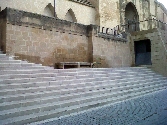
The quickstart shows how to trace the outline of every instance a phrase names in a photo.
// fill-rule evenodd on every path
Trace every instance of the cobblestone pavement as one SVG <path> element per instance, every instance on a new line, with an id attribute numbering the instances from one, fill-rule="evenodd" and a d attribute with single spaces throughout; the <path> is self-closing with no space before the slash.
<path id="1" fill-rule="evenodd" d="M 115 104 L 102 107 L 98 108 L 92 110 L 68 117 L 59 119 L 41 124 L 42 125 L 167 125 L 167 90 L 163 90 L 163 91 L 156 92 L 154 93 L 148 94 L 144 96 L 129 100 Z"/>

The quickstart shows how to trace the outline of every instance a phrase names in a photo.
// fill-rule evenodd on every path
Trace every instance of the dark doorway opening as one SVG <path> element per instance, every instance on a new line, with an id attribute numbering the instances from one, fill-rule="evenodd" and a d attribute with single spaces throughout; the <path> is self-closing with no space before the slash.
<path id="1" fill-rule="evenodd" d="M 141 65 L 151 65 L 152 64 L 151 61 L 151 41 L 148 39 L 145 40 L 137 41 L 134 42 L 135 48 L 135 64 L 136 66 Z"/>

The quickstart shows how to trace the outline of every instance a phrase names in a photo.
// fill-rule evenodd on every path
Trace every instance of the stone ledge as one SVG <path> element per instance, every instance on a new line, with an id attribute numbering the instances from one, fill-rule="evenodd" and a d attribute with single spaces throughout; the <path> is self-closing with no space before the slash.
<path id="1" fill-rule="evenodd" d="M 21 26 L 22 25 L 27 27 L 31 26 L 29 27 L 37 28 L 45 30 L 53 30 L 55 28 L 61 31 L 67 31 L 76 34 L 86 35 L 87 37 L 87 27 L 88 26 L 77 23 L 70 22 L 65 20 L 63 20 L 56 18 L 46 16 L 34 13 L 23 11 L 15 9 L 9 8 L 7 8 L 0 12 L 0 18 L 6 20 L 7 20 L 7 24 L 17 25 Z"/>
<path id="2" fill-rule="evenodd" d="M 121 37 L 120 38 L 118 34 L 117 36 L 114 35 L 101 33 L 97 33 L 99 34 L 96 36 L 101 37 L 105 39 L 109 39 L 110 40 L 111 39 L 112 40 L 124 42 L 127 42 L 127 39 Z"/>
<path id="3" fill-rule="evenodd" d="M 95 8 L 89 1 L 85 0 L 68 0 L 74 2 L 87 6 L 94 8 Z"/>

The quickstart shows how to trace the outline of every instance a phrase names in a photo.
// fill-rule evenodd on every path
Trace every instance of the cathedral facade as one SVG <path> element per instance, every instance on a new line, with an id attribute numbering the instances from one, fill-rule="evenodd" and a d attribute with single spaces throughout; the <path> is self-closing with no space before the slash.
<path id="1" fill-rule="evenodd" d="M 146 20 L 151 18 L 155 18 L 164 22 L 166 22 L 167 20 L 167 13 L 166 9 L 162 4 L 155 0 L 47 0 L 43 1 L 39 0 L 28 0 L 24 1 L 20 0 L 14 0 L 4 1 L 2 0 L 0 3 L 1 7 L 1 11 L 7 7 L 25 11 L 39 14 L 51 17 L 57 17 L 58 19 L 65 20 L 73 22 L 75 22 L 86 25 L 90 25 L 90 24 L 103 26 L 108 27 L 113 27 L 117 25 L 126 23 L 126 18 L 129 19 L 129 18 L 134 20 L 141 21 Z"/>

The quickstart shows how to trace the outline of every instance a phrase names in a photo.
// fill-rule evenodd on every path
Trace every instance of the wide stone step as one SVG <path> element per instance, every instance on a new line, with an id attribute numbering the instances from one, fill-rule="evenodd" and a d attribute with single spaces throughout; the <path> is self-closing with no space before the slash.
<path id="1" fill-rule="evenodd" d="M 9 57 L 4 54 L 0 54 L 0 119 L 0 124 L 25 124 L 43 120 L 53 118 L 63 117 L 70 114 L 91 109 L 97 107 L 102 106 L 107 104 L 111 104 L 129 99 L 149 93 L 167 88 L 167 81 L 166 77 L 159 75 L 147 68 L 143 67 L 134 67 L 112 68 L 94 68 L 72 69 L 55 69 L 37 64 L 29 63 L 25 61 L 13 60 L 14 57 Z"/>
<path id="2" fill-rule="evenodd" d="M 156 73 L 152 71 L 143 71 L 145 72 L 142 71 L 135 72 L 133 71 L 134 72 L 130 71 L 123 72 L 115 71 L 115 73 L 118 73 L 123 76 L 130 75 L 138 76 L 141 75 L 146 75 L 147 76 L 152 75 L 156 75 Z M 110 75 L 111 75 L 111 73 L 107 73 Z"/>
<path id="3" fill-rule="evenodd" d="M 154 72 L 153 71 L 149 69 L 145 69 L 144 71 L 144 69 L 140 69 L 136 71 L 137 70 L 128 70 L 128 69 L 124 71 L 118 70 L 114 70 L 113 72 L 122 74 L 126 75 L 124 74 L 133 74 L 137 75 L 135 74 L 146 73 L 156 73 Z M 109 71 L 108 70 L 108 72 L 109 72 Z"/>
<path id="4" fill-rule="evenodd" d="M 3 72 L 0 72 L 0 75 L 5 75 L 6 73 L 6 75 L 21 74 L 30 74 L 45 73 L 56 73 L 54 74 L 58 73 L 58 71 L 53 69 L 47 69 L 41 68 L 43 69 L 39 68 L 41 69 L 32 69 L 34 68 L 28 69 L 29 68 L 25 69 L 20 69 L 20 68 L 16 70 L 8 69 L 9 70 L 4 69 L 6 70 L 0 70 Z"/>
<path id="5" fill-rule="evenodd" d="M 2 53 L 0 53 L 0 58 L 7 57 L 7 55 Z"/>
<path id="6" fill-rule="evenodd" d="M 163 80 L 163 78 L 155 77 L 150 78 L 148 79 L 144 79 L 144 77 L 126 77 L 128 78 L 124 77 L 119 77 L 121 78 L 117 77 L 119 78 L 115 77 L 117 78 L 111 78 L 113 77 L 107 79 L 112 80 L 117 80 L 117 82 L 136 82 L 134 81 L 139 82 L 145 82 L 143 81 L 148 82 L 152 82 L 156 80 Z"/>
<path id="7" fill-rule="evenodd" d="M 5 60 L 7 61 L 1 60 L 0 63 L 0 67 L 12 67 L 16 66 L 14 67 L 28 66 L 42 66 L 42 64 L 30 63 L 26 61 L 16 60 Z"/>
<path id="8" fill-rule="evenodd" d="M 47 67 L 47 68 L 43 66 L 45 70 L 46 69 L 48 69 L 44 71 L 47 72 L 52 72 L 50 73 L 54 72 L 59 73 L 59 76 L 66 75 L 74 75 L 81 74 L 79 75 L 93 74 L 91 73 L 96 74 L 104 74 L 105 73 L 106 75 L 106 72 L 104 72 L 96 71 L 92 72 L 81 70 L 78 71 L 78 69 L 63 69 L 65 70 L 59 69 L 54 69 L 51 67 Z M 20 69 L 20 68 L 16 70 L 8 69 L 3 70 L 3 72 L 11 74 L 13 74 L 14 71 L 23 73 L 23 74 L 27 72 L 32 72 L 32 71 L 36 72 L 38 69 Z M 40 69 L 39 68 L 39 72 L 42 70 L 44 69 Z M 114 72 L 113 74 L 115 74 Z M 116 74 L 118 74 L 117 72 Z"/>
<path id="9" fill-rule="evenodd" d="M 114 92 L 115 93 L 124 89 L 125 87 L 125 90 L 132 90 L 137 88 L 144 87 L 147 89 L 146 87 L 148 86 L 148 87 L 152 86 L 156 87 L 154 86 L 159 86 L 166 87 L 166 84 L 161 84 L 161 81 L 158 85 L 158 83 L 153 85 L 149 85 L 149 83 L 148 83 L 144 85 L 141 84 L 135 87 L 135 85 L 131 86 L 121 87 L 114 87 L 113 90 L 109 88 L 104 91 L 103 90 L 105 89 L 97 90 L 97 87 L 95 90 L 89 89 L 91 90 L 90 92 L 88 87 L 87 89 L 88 90 L 84 92 L 88 92 L 86 94 L 81 92 L 82 93 L 77 93 L 77 92 L 73 94 L 74 93 L 70 94 L 70 93 L 66 95 L 61 95 L 59 98 L 59 95 L 55 96 L 53 95 L 49 97 L 50 96 L 46 97 L 48 96 L 42 98 L 40 102 L 41 104 L 41 102 L 45 103 L 52 102 L 56 100 L 68 100 L 73 98 L 77 98 L 81 96 L 85 97 L 88 96 L 92 96 L 92 94 L 94 95 L 98 94 L 97 95 L 101 93 L 101 91 L 103 95 L 103 93 L 107 93 L 109 92 L 110 94 Z M 24 106 L 33 105 L 37 103 L 39 104 L 39 101 L 36 101 L 41 99 L 39 98 L 33 98 L 35 99 L 23 100 L 19 100 L 19 102 L 15 101 L 14 103 L 14 101 L 7 103 L 3 103 L 0 105 L 3 110 L 12 108 L 12 106 L 13 104 L 13 107 L 18 108 L 22 106 Z M 66 91 L 65 89 L 64 93 Z M 66 93 L 68 93 L 67 91 Z M 85 95 L 82 95 L 83 94 Z"/>
<path id="10" fill-rule="evenodd" d="M 5 63 L 11 63 L 9 64 L 14 63 L 23 63 L 23 61 L 19 60 L 12 60 L 6 59 L 8 60 L 0 60 L 0 64 Z M 27 61 L 27 63 L 28 63 L 28 62 Z"/>
<path id="11" fill-rule="evenodd" d="M 155 88 L 151 87 L 152 91 L 150 90 L 145 91 L 141 92 L 137 92 L 133 94 L 126 92 L 127 94 L 126 95 L 121 92 L 122 93 L 116 93 L 116 95 L 121 95 L 116 97 L 111 95 L 103 94 L 96 97 L 87 98 L 83 97 L 81 100 L 75 99 L 69 102 L 68 101 L 64 102 L 67 104 L 61 103 L 63 104 L 59 103 L 61 105 L 60 108 L 57 107 L 60 107 L 56 104 L 58 103 L 51 103 L 51 104 L 47 106 L 46 104 L 44 105 L 43 106 L 41 111 L 38 105 L 36 108 L 32 106 L 30 109 L 30 107 L 27 109 L 25 108 L 21 110 L 19 114 L 17 109 L 16 111 L 15 109 L 15 113 L 10 112 L 8 115 L 10 115 L 10 118 L 7 119 L 7 113 L 5 120 L 2 120 L 2 124 L 3 123 L 9 124 L 13 122 L 17 122 L 17 124 L 24 124 L 38 121 L 50 118 L 61 117 L 59 116 L 67 115 L 73 113 L 82 111 L 108 104 L 124 100 L 129 98 L 133 98 L 150 92 L 158 90 L 162 88 Z M 24 114 L 24 119 L 19 120 L 21 119 L 18 117 L 23 117 L 21 116 Z M 88 101 L 84 101 L 87 103 L 81 103 L 82 99 Z M 61 108 L 63 107 L 62 105 L 67 106 L 67 105 L 69 106 L 65 108 Z M 17 115 L 18 116 L 16 119 L 14 114 L 18 114 Z M 26 120 L 26 115 L 29 118 L 27 119 Z M 47 110 L 48 107 L 51 110 Z M 34 113 L 35 115 L 37 117 L 34 117 Z M 30 120 L 31 118 L 31 122 Z M 106 97 L 108 98 L 105 98 Z M 49 107 L 50 106 L 52 107 Z M 54 109 L 56 110 L 53 110 Z M 32 120 L 33 119 L 35 120 Z"/>
<path id="12" fill-rule="evenodd" d="M 56 70 L 54 70 L 50 67 L 45 68 L 44 66 L 44 69 L 50 68 L 48 70 L 52 72 L 53 71 L 54 72 L 58 72 L 60 76 L 63 75 L 61 76 L 68 75 L 75 75 L 80 74 L 78 75 L 93 74 L 97 75 L 96 74 L 98 75 L 99 74 L 105 75 L 103 74 L 111 76 L 110 75 L 112 76 L 115 75 L 115 76 L 118 75 L 122 75 L 122 74 L 118 72 L 119 73 L 111 72 L 110 70 L 105 72 L 106 71 L 95 71 L 97 70 L 93 71 L 88 71 L 75 69 L 61 70 L 54 69 Z M 10 73 L 10 71 L 12 72 L 11 73 L 15 71 L 18 73 L 20 70 L 21 73 L 25 70 L 26 73 L 27 70 L 31 70 L 32 71 L 37 69 L 30 68 L 32 69 L 25 68 L 27 69 L 22 69 L 24 67 L 20 67 L 22 68 L 20 69 L 15 70 L 13 69 L 14 70 L 11 69 L 12 67 L 8 69 L 4 69 L 3 71 L 7 72 L 5 73 Z M 134 74 L 134 72 L 131 73 Z M 43 69 L 38 69 L 41 70 Z M 92 70 L 91 68 L 90 70 Z M 131 75 L 130 73 L 129 75 Z"/>
<path id="13" fill-rule="evenodd" d="M 37 81 L 40 77 L 36 78 L 32 78 L 26 79 L 28 78 L 20 79 L 13 79 L 15 80 L 9 79 L 5 81 L 1 81 L 0 88 L 3 89 L 10 89 L 19 88 L 17 89 L 21 88 L 36 87 L 53 85 L 54 86 L 65 85 L 69 87 L 70 87 L 71 83 L 73 88 L 73 84 L 75 84 L 79 86 L 84 82 L 86 84 L 93 81 L 95 85 L 96 84 L 100 84 L 100 85 L 105 82 L 112 83 L 122 83 L 131 82 L 133 83 L 135 78 L 135 81 L 140 83 L 145 82 L 153 82 L 159 80 L 165 80 L 165 78 L 163 77 L 147 77 L 150 79 L 146 80 L 143 80 L 143 77 L 139 78 L 141 77 L 123 78 L 118 78 L 112 79 L 104 77 L 98 78 L 91 78 L 83 79 L 82 76 L 79 80 L 79 77 L 68 76 L 62 77 L 64 76 L 56 76 L 56 74 L 47 74 L 50 75 L 52 81 L 52 78 L 57 81 L 44 82 L 40 80 L 41 81 Z M 30 80 L 32 79 L 33 81 Z M 61 80 L 64 79 L 63 81 Z M 44 74 L 40 74 L 42 75 Z M 40 76 L 42 77 L 44 76 Z M 48 76 L 47 78 L 49 78 Z M 36 81 L 34 81 L 35 79 Z M 24 84 L 23 82 L 24 80 Z"/>
<path id="14" fill-rule="evenodd" d="M 41 72 L 38 73 L 34 74 L 36 73 L 32 74 L 12 74 L 0 75 L 0 79 L 5 79 L 3 80 L 7 79 L 11 79 L 24 78 L 33 78 L 46 77 L 55 77 L 58 75 L 55 73 L 39 73 Z"/>
<path id="15" fill-rule="evenodd" d="M 110 73 L 110 75 L 104 73 L 100 74 L 102 73 L 96 73 L 96 71 L 94 75 L 94 73 L 89 74 L 86 72 L 67 72 L 59 73 L 60 70 L 49 70 L 52 74 L 52 72 L 56 72 L 58 74 L 56 75 L 61 77 L 68 76 L 77 76 L 75 77 L 79 79 L 82 78 L 86 78 L 95 77 L 93 78 L 100 77 L 98 78 L 105 77 L 106 75 L 106 79 L 120 79 L 124 77 L 135 77 L 134 75 L 130 74 L 125 75 L 121 75 L 113 73 Z M 16 78 L 19 78 L 15 75 L 14 75 L 12 76 L 12 72 L 13 73 L 18 74 L 16 73 L 20 74 L 25 72 L 26 74 L 30 74 L 29 76 L 27 76 L 28 78 L 35 77 L 35 75 L 33 75 L 33 73 L 34 73 L 39 74 L 37 73 L 44 69 L 40 69 L 39 70 L 38 72 L 38 70 L 38 69 L 33 72 L 33 69 L 31 70 L 28 69 L 26 70 L 2 70 L 6 73 L 11 73 L 11 74 L 7 75 L 4 76 L 4 78 L 4 79 L 9 78 L 14 78 L 14 76 L 16 76 Z M 150 77 L 155 76 L 155 74 L 150 76 L 149 76 L 150 74 L 142 74 L 138 75 L 138 78 L 143 77 Z M 22 75 L 20 75 L 20 77 L 22 76 L 22 78 L 26 78 L 26 75 Z M 46 70 L 45 70 L 41 72 L 48 71 Z M 82 75 L 82 74 L 86 74 L 87 75 Z M 0 73 L 3 74 L 3 72 Z M 0 76 L 2 78 L 3 76 Z M 31 73 L 32 73 L 31 75 L 30 72 Z M 160 75 L 159 76 L 160 78 Z"/>
<path id="16" fill-rule="evenodd" d="M 1 61 L 6 60 L 4 61 L 9 60 L 16 60 L 14 58 L 18 56 L 11 56 L 4 54 L 0 56 L 0 59 Z"/>
<path id="17" fill-rule="evenodd" d="M 8 79 L 0 80 L 0 84 L 7 84 L 18 83 L 22 84 L 23 83 L 32 82 L 36 82 L 47 81 L 51 81 L 55 80 L 55 77 L 41 77 L 37 78 L 22 78 L 12 79 Z"/>
<path id="18" fill-rule="evenodd" d="M 75 76 L 77 77 L 71 76 L 59 76 L 55 77 L 45 77 L 41 78 L 43 77 L 37 78 L 22 78 L 8 79 L 0 80 L 0 83 L 5 84 L 20 83 L 34 82 L 38 82 L 39 79 L 39 82 L 44 79 L 46 78 L 50 78 L 50 81 L 53 80 L 51 81 L 56 80 L 66 80 L 75 79 L 73 78 L 78 79 L 85 79 L 84 81 L 88 81 L 93 80 L 96 78 L 91 78 L 90 76 L 90 78 L 87 76 Z M 104 79 L 108 80 L 110 78 L 106 77 L 101 78 L 104 80 Z M 86 79 L 84 78 L 88 78 Z"/>
<path id="19" fill-rule="evenodd" d="M 84 87 L 84 84 L 82 85 L 83 87 L 67 89 L 65 85 L 64 88 L 62 86 L 60 87 L 55 88 L 51 86 L 50 85 L 50 89 L 48 88 L 42 88 L 44 89 L 40 91 L 42 92 L 43 91 L 44 96 L 41 95 L 42 99 L 38 96 L 33 96 L 36 98 L 25 100 L 19 100 L 23 95 L 17 96 L 15 93 L 15 96 L 8 96 L 10 97 L 14 97 L 13 100 L 9 99 L 9 98 L 5 100 L 12 101 L 7 103 L 5 102 L 1 103 L 0 105 L 0 109 L 4 110 L 6 109 L 23 107 L 24 106 L 28 106 L 43 103 L 53 102 L 56 101 L 56 102 L 61 101 L 66 101 L 74 98 L 78 98 L 90 96 L 95 96 L 101 94 L 110 93 L 110 94 L 119 92 L 120 91 L 129 91 L 129 92 L 134 90 L 137 91 L 141 89 L 139 88 L 143 88 L 143 90 L 147 90 L 149 88 L 146 88 L 151 86 L 158 87 L 156 86 L 162 87 L 166 87 L 167 85 L 167 84 L 166 80 L 164 84 L 163 81 L 158 81 L 159 82 L 151 83 L 144 83 L 146 84 L 136 83 L 131 85 L 130 83 L 124 84 L 113 84 L 111 85 L 107 83 L 101 86 L 99 85 L 94 85 L 91 83 L 90 83 L 92 86 L 87 87 L 89 86 Z M 45 92 L 49 90 L 51 90 L 49 93 L 56 93 L 56 95 L 47 96 L 48 93 L 47 93 Z M 30 97 L 32 97 L 33 97 L 31 93 L 30 92 Z M 63 90 L 60 93 L 59 89 Z M 29 93 L 25 92 L 26 93 L 28 94 Z M 18 100 L 18 101 L 16 101 L 14 100 Z M 35 95 L 35 93 L 33 94 Z M 24 96 L 26 97 L 26 95 Z"/>
<path id="20" fill-rule="evenodd" d="M 24 65 L 23 67 L 0 67 L 0 69 L 1 71 L 6 70 L 17 70 L 19 68 L 22 70 L 29 69 L 45 69 L 45 67 L 39 66 L 32 66 L 28 67 L 28 66 L 25 67 Z"/>
<path id="21" fill-rule="evenodd" d="M 21 107 L 22 108 L 8 110 L 4 111 L 1 111 L 0 114 L 3 115 L 2 119 L 8 118 L 14 116 L 19 116 L 22 111 L 23 114 L 22 115 L 27 115 L 29 110 L 29 113 L 31 113 L 35 111 L 36 109 L 38 113 L 40 111 L 38 110 L 43 111 L 47 111 L 48 109 L 48 107 L 50 110 L 52 109 L 56 109 L 60 107 L 63 108 L 74 105 L 78 105 L 84 103 L 90 102 L 91 101 L 95 101 L 99 100 L 104 99 L 105 96 L 103 96 L 108 94 L 104 93 L 101 93 L 97 96 L 89 97 L 81 97 L 78 99 L 76 98 L 72 100 L 65 100 L 65 103 L 63 100 L 63 103 L 60 101 L 57 102 L 57 101 L 53 103 L 46 104 L 45 102 L 45 104 L 41 104 L 40 107 L 38 105 L 34 106 L 30 106 L 25 108 Z M 49 108 L 50 106 L 52 106 L 52 108 Z M 53 106 L 54 104 L 54 108 Z M 99 96 L 100 95 L 102 96 Z M 44 108 L 46 109 L 43 109 Z"/>
<path id="22" fill-rule="evenodd" d="M 28 66 L 26 67 L 31 66 L 40 66 L 42 65 L 31 63 L 0 63 L 0 67 L 23 67 Z"/>
<path id="23" fill-rule="evenodd" d="M 59 70 L 63 73 L 64 72 L 72 72 L 70 71 L 74 72 L 72 71 L 82 72 L 86 72 L 90 73 L 97 72 L 98 73 L 99 72 L 104 73 L 108 73 L 113 72 L 113 73 L 128 72 L 126 73 L 130 72 L 135 73 L 138 71 L 142 71 L 140 72 L 147 71 L 151 71 L 151 70 L 146 68 L 140 67 L 132 67 L 134 68 L 130 67 L 125 67 L 127 68 L 88 68 L 74 69 L 69 69 Z"/>

